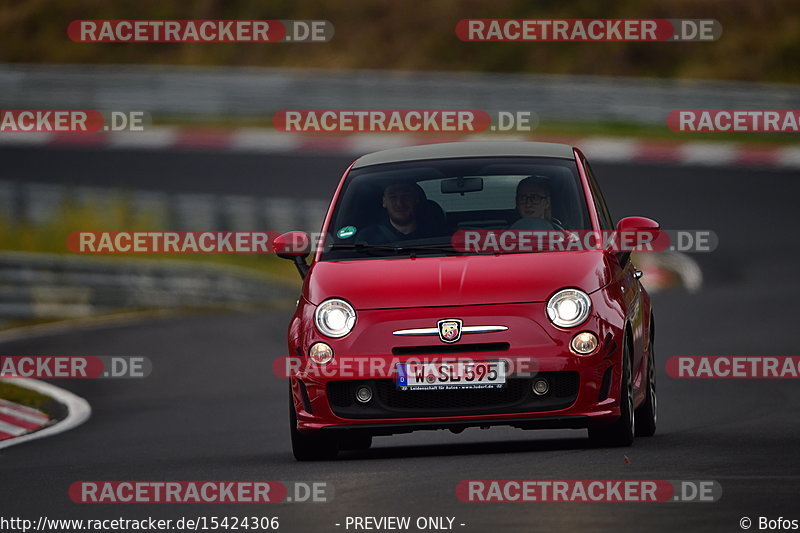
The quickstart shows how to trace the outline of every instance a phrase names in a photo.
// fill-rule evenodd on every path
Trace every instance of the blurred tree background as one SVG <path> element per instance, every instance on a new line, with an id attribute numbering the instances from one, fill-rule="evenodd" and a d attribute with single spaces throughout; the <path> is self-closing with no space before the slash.
<path id="1" fill-rule="evenodd" d="M 407 0 L 194 0 L 0 0 L 0 61 L 35 63 L 116 63 L 248 66 L 471 71 L 517 73 L 551 73 L 790 82 L 800 82 L 800 0 L 616 0 L 610 3 L 591 0 L 431 0 L 423 3 Z M 456 38 L 454 27 L 461 18 L 712 18 L 721 21 L 724 35 L 716 42 L 684 43 L 465 43 Z M 171 44 L 91 44 L 71 42 L 67 37 L 67 24 L 75 19 L 328 19 L 337 31 L 330 44 L 263 44 L 241 43 Z"/>

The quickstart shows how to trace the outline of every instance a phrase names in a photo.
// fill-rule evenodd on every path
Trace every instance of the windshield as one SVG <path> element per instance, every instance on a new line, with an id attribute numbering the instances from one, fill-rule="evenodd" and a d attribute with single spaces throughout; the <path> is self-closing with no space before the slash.
<path id="1" fill-rule="evenodd" d="M 554 158 L 500 157 L 496 158 L 468 158 L 416 161 L 369 166 L 351 171 L 344 185 L 331 219 L 322 260 L 360 259 L 429 255 L 466 254 L 453 248 L 451 239 L 454 233 L 463 230 L 535 229 L 542 230 L 579 230 L 592 229 L 575 160 Z"/>

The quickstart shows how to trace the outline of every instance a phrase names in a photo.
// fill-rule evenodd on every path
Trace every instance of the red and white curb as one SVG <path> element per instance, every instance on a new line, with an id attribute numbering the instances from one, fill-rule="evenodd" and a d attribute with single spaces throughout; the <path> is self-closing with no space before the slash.
<path id="1" fill-rule="evenodd" d="M 650 294 L 681 287 L 689 293 L 696 293 L 702 288 L 703 280 L 703 274 L 697 262 L 687 254 L 673 251 L 656 253 L 644 253 L 636 254 L 634 262 L 637 268 L 643 272 L 641 283 Z"/>
<path id="2" fill-rule="evenodd" d="M 126 149 L 173 150 L 204 150 L 261 153 L 329 153 L 359 155 L 383 149 L 450 141 L 518 140 L 563 142 L 577 146 L 594 161 L 613 162 L 644 162 L 714 166 L 729 165 L 794 168 L 800 168 L 800 147 L 742 144 L 730 142 L 687 141 L 683 142 L 645 140 L 604 137 L 549 138 L 540 136 L 492 135 L 459 135 L 449 136 L 381 133 L 340 135 L 293 133 L 286 133 L 264 128 L 212 129 L 159 127 L 140 132 L 58 133 L 0 133 L 0 145 L 81 146 Z"/>
<path id="3" fill-rule="evenodd" d="M 30 389 L 50 397 L 64 405 L 67 409 L 67 415 L 64 419 L 57 421 L 51 421 L 43 412 L 5 400 L 0 399 L 0 450 L 18 444 L 64 432 L 77 426 L 88 420 L 91 414 L 91 408 L 86 400 L 70 392 L 45 382 L 32 379 L 15 379 L 6 381 L 21 387 Z"/>
<path id="4" fill-rule="evenodd" d="M 0 399 L 0 441 L 2 441 L 23 435 L 42 428 L 50 422 L 50 418 L 42 412 L 32 408 L 2 399 Z"/>

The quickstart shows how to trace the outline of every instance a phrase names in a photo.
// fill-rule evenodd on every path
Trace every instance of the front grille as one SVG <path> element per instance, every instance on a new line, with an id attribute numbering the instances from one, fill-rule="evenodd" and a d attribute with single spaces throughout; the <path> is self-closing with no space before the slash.
<path id="1" fill-rule="evenodd" d="M 347 407 L 353 404 L 353 401 L 355 393 L 355 384 L 361 382 L 333 382 L 328 384 L 327 391 L 328 401 L 332 406 Z"/>
<path id="2" fill-rule="evenodd" d="M 343 418 L 400 418 L 515 413 L 548 411 L 567 408 L 575 402 L 579 388 L 579 374 L 575 372 L 542 372 L 533 377 L 545 377 L 550 383 L 550 392 L 544 396 L 537 396 L 531 392 L 532 378 L 509 378 L 505 387 L 500 389 L 420 390 L 399 390 L 392 379 L 385 379 L 329 382 L 327 390 L 329 402 L 334 413 Z M 369 386 L 373 391 L 373 398 L 367 405 L 355 401 L 355 390 L 361 386 Z"/>
<path id="3" fill-rule="evenodd" d="M 464 353 L 489 352 L 494 351 L 506 351 L 510 349 L 510 344 L 506 342 L 498 342 L 494 343 L 455 344 L 448 345 L 412 346 L 393 347 L 392 350 L 393 355 L 420 355 L 441 354 Z"/>

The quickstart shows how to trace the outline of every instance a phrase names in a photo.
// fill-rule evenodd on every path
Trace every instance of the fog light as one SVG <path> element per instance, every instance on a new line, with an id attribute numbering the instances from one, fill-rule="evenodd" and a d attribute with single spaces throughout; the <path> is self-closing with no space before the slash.
<path id="1" fill-rule="evenodd" d="M 309 356 L 313 362 L 320 365 L 324 365 L 330 362 L 333 358 L 333 351 L 331 347 L 325 343 L 319 342 L 312 345 L 309 351 Z"/>
<path id="2" fill-rule="evenodd" d="M 538 378 L 533 381 L 532 388 L 533 392 L 537 395 L 542 396 L 549 392 L 549 384 L 547 380 L 543 378 Z"/>
<path id="3" fill-rule="evenodd" d="M 368 403 L 372 398 L 372 393 L 371 388 L 364 386 L 358 388 L 356 394 L 356 398 L 359 402 L 364 403 Z"/>
<path id="4" fill-rule="evenodd" d="M 587 355 L 592 353 L 598 348 L 598 340 L 595 334 L 591 332 L 582 332 L 575 335 L 570 344 L 572 351 L 579 355 Z"/>

